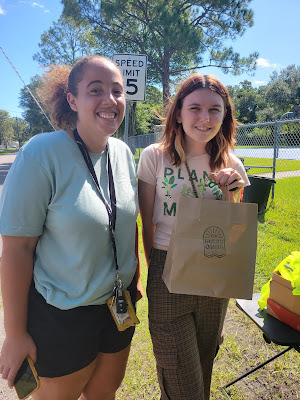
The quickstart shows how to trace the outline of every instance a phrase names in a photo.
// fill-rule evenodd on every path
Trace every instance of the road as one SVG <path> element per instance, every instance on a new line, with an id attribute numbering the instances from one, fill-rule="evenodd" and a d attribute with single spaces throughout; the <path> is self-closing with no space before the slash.
<path id="1" fill-rule="evenodd" d="M 273 159 L 274 153 L 274 149 L 272 148 L 236 148 L 235 150 L 235 154 L 239 157 L 245 157 L 264 158 Z M 280 147 L 279 150 L 278 155 L 278 159 L 295 160 L 300 160 L 300 147 L 292 147 L 288 148 Z"/>

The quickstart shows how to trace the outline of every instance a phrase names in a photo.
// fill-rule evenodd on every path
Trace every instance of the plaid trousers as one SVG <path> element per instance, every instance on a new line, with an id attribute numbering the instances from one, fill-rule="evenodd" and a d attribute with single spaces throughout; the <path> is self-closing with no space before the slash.
<path id="1" fill-rule="evenodd" d="M 157 368 L 157 372 L 161 393 L 161 400 L 209 400 L 212 370 L 217 348 L 221 341 L 223 325 L 228 305 L 229 299 L 170 293 L 162 279 L 162 274 L 167 252 L 163 250 L 152 249 L 148 274 L 147 291 L 149 306 L 149 326 Z"/>

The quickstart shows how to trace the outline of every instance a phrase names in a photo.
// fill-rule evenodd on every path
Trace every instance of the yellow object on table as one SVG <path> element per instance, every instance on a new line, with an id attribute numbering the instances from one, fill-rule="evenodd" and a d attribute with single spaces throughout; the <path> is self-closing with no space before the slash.
<path id="1" fill-rule="evenodd" d="M 290 281 L 293 288 L 293 292 L 292 290 L 293 295 L 300 295 L 300 251 L 293 251 L 290 255 L 283 260 L 275 269 L 273 272 L 277 272 L 278 271 L 281 276 L 285 279 Z M 267 304 L 267 300 L 270 294 L 270 283 L 271 279 L 261 288 L 261 297 L 258 302 L 260 309 L 264 309 Z"/>

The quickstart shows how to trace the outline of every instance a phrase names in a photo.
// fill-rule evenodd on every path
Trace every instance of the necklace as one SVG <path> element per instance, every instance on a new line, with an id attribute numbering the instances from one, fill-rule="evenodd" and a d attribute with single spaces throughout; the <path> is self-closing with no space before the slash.
<path id="1" fill-rule="evenodd" d="M 187 161 L 186 159 L 185 164 L 188 174 L 190 183 L 191 183 L 193 189 L 193 193 L 196 198 L 199 198 L 194 182 L 191 176 L 191 174 L 189 166 L 187 162 Z"/>

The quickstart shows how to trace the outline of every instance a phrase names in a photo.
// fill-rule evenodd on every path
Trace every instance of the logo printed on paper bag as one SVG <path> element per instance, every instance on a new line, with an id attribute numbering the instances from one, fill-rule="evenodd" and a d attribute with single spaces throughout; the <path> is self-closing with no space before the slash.
<path id="1" fill-rule="evenodd" d="M 220 228 L 213 226 L 208 228 L 204 231 L 203 237 L 204 249 L 204 256 L 209 258 L 214 257 L 222 258 L 226 255 L 225 242 L 225 237 L 224 233 Z"/>

